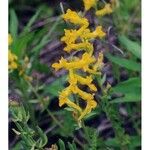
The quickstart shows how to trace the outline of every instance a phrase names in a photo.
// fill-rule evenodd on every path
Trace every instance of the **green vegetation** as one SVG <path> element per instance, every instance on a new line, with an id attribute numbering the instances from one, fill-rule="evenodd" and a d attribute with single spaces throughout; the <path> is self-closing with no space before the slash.
<path id="1" fill-rule="evenodd" d="M 82 0 L 72 2 L 69 0 L 63 1 L 59 0 L 53 1 L 34 0 L 30 1 L 26 0 L 9 0 L 9 32 L 13 40 L 9 47 L 12 53 L 17 56 L 18 69 L 9 69 L 9 146 L 11 150 L 101 150 L 137 150 L 141 148 L 141 42 L 141 23 L 140 0 L 115 0 L 113 13 L 102 18 L 94 18 L 92 9 L 84 13 L 86 17 L 90 20 L 90 26 L 94 28 L 97 23 L 102 25 L 107 35 L 103 40 L 97 39 L 93 40 L 96 56 L 99 51 L 103 51 L 104 57 L 104 66 L 101 75 L 95 75 L 94 82 L 98 89 L 95 95 L 97 103 L 97 107 L 90 112 L 83 120 L 80 125 L 76 120 L 76 115 L 73 109 L 67 106 L 59 107 L 59 93 L 66 87 L 67 83 L 68 75 L 65 70 L 55 72 L 51 65 L 62 57 L 68 58 L 76 54 L 70 54 L 63 51 L 64 44 L 59 40 L 64 34 L 64 29 L 72 28 L 71 24 L 62 20 L 61 15 L 69 8 L 79 12 L 84 9 Z M 71 99 L 77 102 L 78 98 L 73 95 Z M 100 4 L 104 5 L 106 0 L 101 0 Z M 84 103 L 79 105 L 84 107 Z M 84 86 L 83 88 L 88 91 Z"/>

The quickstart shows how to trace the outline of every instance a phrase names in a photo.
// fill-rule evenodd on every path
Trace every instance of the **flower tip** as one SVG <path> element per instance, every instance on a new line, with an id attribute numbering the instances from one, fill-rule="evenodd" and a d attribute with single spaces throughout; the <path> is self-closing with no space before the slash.
<path id="1" fill-rule="evenodd" d="M 53 65 L 52 63 L 52 67 L 57 71 L 60 69 L 60 65 L 58 63 L 54 63 Z"/>
<path id="2" fill-rule="evenodd" d="M 8 44 L 11 45 L 13 41 L 13 39 L 10 33 L 8 36 Z"/>

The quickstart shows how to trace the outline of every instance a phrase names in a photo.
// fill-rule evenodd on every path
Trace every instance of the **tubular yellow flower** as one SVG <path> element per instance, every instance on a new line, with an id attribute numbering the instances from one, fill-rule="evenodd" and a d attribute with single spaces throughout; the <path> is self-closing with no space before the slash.
<path id="1" fill-rule="evenodd" d="M 96 26 L 96 29 L 93 33 L 93 38 L 100 37 L 98 38 L 102 38 L 105 37 L 106 33 L 103 31 L 102 30 L 102 26 L 98 26 L 97 28 Z"/>
<path id="2" fill-rule="evenodd" d="M 61 38 L 61 42 L 62 41 L 69 45 L 70 44 L 75 43 L 75 42 L 78 37 L 77 30 L 64 30 L 65 32 L 65 36 Z"/>
<path id="3" fill-rule="evenodd" d="M 81 60 L 71 62 L 67 62 L 67 60 L 63 58 L 60 58 L 62 59 L 58 62 L 60 63 L 55 63 L 51 66 L 53 67 L 57 70 L 62 69 L 60 68 L 64 68 L 68 70 L 71 69 L 81 69 L 88 66 L 92 63 L 96 61 L 96 59 L 95 58 L 90 56 L 88 53 L 84 53 L 81 59 Z"/>
<path id="4" fill-rule="evenodd" d="M 101 26 L 96 27 L 96 28 L 92 33 L 88 27 L 89 25 L 88 19 L 81 17 L 75 12 L 68 9 L 66 14 L 63 15 L 64 20 L 72 23 L 79 26 L 77 29 L 65 30 L 65 35 L 60 40 L 66 44 L 66 46 L 63 51 L 67 51 L 69 54 L 72 50 L 76 51 L 81 50 L 84 52 L 81 57 L 74 57 L 69 59 L 61 58 L 58 63 L 54 63 L 52 66 L 56 71 L 63 68 L 67 70 L 69 74 L 68 79 L 69 86 L 64 89 L 64 90 L 60 92 L 59 97 L 59 105 L 60 107 L 64 105 L 65 104 L 74 109 L 76 114 L 78 115 L 78 121 L 79 121 L 84 118 L 84 116 L 91 112 L 97 105 L 97 103 L 94 99 L 94 95 L 97 90 L 96 86 L 92 83 L 93 81 L 92 75 L 95 74 L 99 74 L 102 67 L 103 61 L 103 56 L 101 52 L 97 60 L 93 55 L 93 52 L 94 48 L 92 42 L 91 44 L 91 39 L 99 38 L 103 38 L 106 35 Z M 82 108 L 77 104 L 69 98 L 72 94 L 78 95 L 81 99 L 79 100 L 83 100 L 87 103 L 85 109 Z M 94 6 L 96 1 L 96 0 L 92 1 L 88 0 L 90 1 L 84 1 L 85 4 L 86 2 L 86 8 L 87 10 Z M 91 92 L 90 93 L 82 90 L 79 86 L 79 85 L 83 85 L 88 87 L 89 88 Z M 91 74 L 87 76 L 85 74 L 84 76 L 79 74 L 79 72 L 83 72 L 86 74 Z"/>
<path id="5" fill-rule="evenodd" d="M 86 11 L 90 9 L 92 7 L 96 5 L 97 0 L 83 0 L 85 9 Z"/>
<path id="6" fill-rule="evenodd" d="M 102 31 L 102 27 L 100 26 L 99 26 L 95 29 L 96 30 L 92 32 L 91 33 L 89 29 L 86 29 L 82 27 L 78 30 L 65 30 L 65 36 L 61 38 L 61 42 L 62 41 L 66 43 L 66 47 L 63 49 L 68 52 L 69 52 L 73 50 L 82 50 L 93 51 L 93 45 L 88 41 L 91 39 L 93 39 L 97 37 L 102 38 L 106 35 L 105 32 Z M 80 43 L 76 43 L 76 41 L 77 39 L 83 41 Z"/>
<path id="7" fill-rule="evenodd" d="M 73 50 L 80 50 L 93 51 L 93 45 L 91 43 L 87 42 L 83 42 L 83 43 L 74 44 L 70 44 L 63 49 L 67 52 L 69 52 Z"/>
<path id="8" fill-rule="evenodd" d="M 70 87 L 65 88 L 60 94 L 59 97 L 59 105 L 60 107 L 66 103 L 67 102 L 67 98 L 71 93 Z"/>
<path id="9" fill-rule="evenodd" d="M 79 110 L 77 111 L 82 112 L 82 109 L 77 105 L 68 99 L 66 103 L 67 105 L 75 109 L 75 110 Z"/>
<path id="10" fill-rule="evenodd" d="M 93 83 L 92 85 L 92 82 L 93 80 L 91 76 L 86 76 L 88 77 L 84 78 L 83 77 L 76 74 L 75 77 L 79 83 L 83 85 L 87 85 L 91 90 L 96 91 L 97 91 L 97 89 Z"/>
<path id="11" fill-rule="evenodd" d="M 96 38 L 96 37 L 103 38 L 106 34 L 106 33 L 102 31 L 102 27 L 100 26 L 98 26 L 95 31 L 91 32 L 89 31 L 91 30 L 87 29 L 82 33 L 84 34 L 81 34 L 81 38 L 85 39 L 89 39 Z"/>
<path id="12" fill-rule="evenodd" d="M 97 105 L 96 101 L 92 100 L 90 101 L 89 102 L 88 100 L 87 105 L 84 111 L 83 110 L 79 118 L 77 119 L 79 120 L 83 119 L 86 115 L 90 113 L 92 109 L 96 107 Z"/>
<path id="13" fill-rule="evenodd" d="M 69 80 L 68 81 L 72 87 L 73 86 L 76 85 L 78 80 L 77 79 L 73 69 L 70 69 L 69 72 Z"/>
<path id="14" fill-rule="evenodd" d="M 79 16 L 75 11 L 70 11 L 72 10 L 68 9 L 66 14 L 62 15 L 63 19 L 66 21 L 68 21 L 76 25 L 79 25 L 87 27 L 89 24 L 87 19 Z"/>
<path id="15" fill-rule="evenodd" d="M 103 9 L 96 11 L 96 15 L 100 16 L 104 16 L 104 15 L 112 13 L 113 11 L 110 4 L 108 2 Z"/>
<path id="16" fill-rule="evenodd" d="M 76 93 L 78 93 L 80 97 L 84 100 L 89 101 L 95 98 L 94 97 L 93 95 L 83 91 L 77 87 L 76 88 Z"/>

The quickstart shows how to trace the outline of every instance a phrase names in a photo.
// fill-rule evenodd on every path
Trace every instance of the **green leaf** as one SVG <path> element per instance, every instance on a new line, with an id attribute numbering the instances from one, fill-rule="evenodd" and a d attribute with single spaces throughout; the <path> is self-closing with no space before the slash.
<path id="1" fill-rule="evenodd" d="M 131 150 L 137 147 L 137 146 L 141 146 L 141 137 L 137 136 L 130 136 L 130 145 L 129 146 Z M 115 148 L 120 146 L 120 144 L 119 146 L 116 138 L 111 138 L 107 140 L 106 139 L 105 144 L 108 146 L 110 146 Z"/>
<path id="2" fill-rule="evenodd" d="M 16 14 L 14 10 L 15 9 L 10 9 L 10 32 L 14 40 L 16 39 L 18 32 L 18 19 Z"/>
<path id="3" fill-rule="evenodd" d="M 75 109 L 70 107 L 65 107 L 64 109 L 68 111 L 73 112 L 75 111 Z"/>
<path id="4" fill-rule="evenodd" d="M 108 146 L 114 147 L 118 147 L 118 143 L 116 139 L 117 138 L 109 138 L 109 139 L 105 141 L 105 144 Z"/>
<path id="5" fill-rule="evenodd" d="M 42 129 L 37 126 L 38 133 L 40 138 L 37 142 L 38 145 L 39 143 L 39 148 L 41 148 L 45 146 L 47 144 L 48 140 L 46 135 L 42 130 Z"/>
<path id="6" fill-rule="evenodd" d="M 46 85 L 44 89 L 44 91 L 50 93 L 52 97 L 53 96 L 58 96 L 59 92 L 63 90 L 64 88 L 64 84 L 66 81 L 66 76 L 63 76 L 57 79 L 49 85 Z"/>
<path id="7" fill-rule="evenodd" d="M 21 141 L 17 142 L 13 147 L 12 150 L 19 150 L 23 149 L 23 147 Z"/>
<path id="8" fill-rule="evenodd" d="M 128 94 L 121 98 L 117 98 L 110 102 L 110 103 L 114 104 L 112 103 L 119 103 L 132 102 L 140 102 L 141 99 L 139 95 L 136 95 L 136 92 L 135 94 L 131 93 L 128 93 Z"/>
<path id="9" fill-rule="evenodd" d="M 52 40 L 48 40 L 46 41 L 42 41 L 33 48 L 32 51 L 35 55 L 36 52 L 36 55 L 32 57 L 36 57 L 42 48 Z"/>
<path id="10" fill-rule="evenodd" d="M 60 138 L 58 142 L 60 150 L 66 150 L 65 148 L 65 144 L 64 143 Z"/>
<path id="11" fill-rule="evenodd" d="M 106 74 L 104 74 L 100 82 L 101 84 L 100 83 L 101 86 L 105 83 L 106 79 Z"/>
<path id="12" fill-rule="evenodd" d="M 90 113 L 85 116 L 85 119 L 90 119 L 95 116 L 99 114 L 99 112 L 94 111 Z"/>
<path id="13" fill-rule="evenodd" d="M 19 58 L 23 56 L 24 53 L 25 55 L 25 50 L 27 47 L 29 43 L 34 37 L 34 32 L 32 32 L 28 33 L 29 34 L 19 36 L 13 43 L 12 45 L 12 49 L 13 53 L 17 55 Z"/>
<path id="14" fill-rule="evenodd" d="M 89 138 L 87 138 L 89 143 L 89 145 L 87 145 L 88 149 L 91 150 L 97 150 L 98 149 L 97 145 L 98 147 L 97 142 L 98 144 L 98 131 L 97 133 L 96 129 L 90 127 L 86 127 L 86 128 L 88 135 L 86 135 L 86 137 L 89 136 Z"/>
<path id="15" fill-rule="evenodd" d="M 139 136 L 131 136 L 130 139 L 131 137 L 131 141 L 130 144 L 131 142 L 130 147 L 132 149 L 136 147 L 141 146 L 141 137 Z"/>
<path id="16" fill-rule="evenodd" d="M 27 123 L 30 117 L 29 113 L 27 110 L 26 112 L 23 106 L 11 106 L 10 108 L 10 112 L 12 116 L 13 121 L 16 122 L 24 122 L 25 123 L 26 121 Z"/>
<path id="17" fill-rule="evenodd" d="M 111 61 L 116 64 L 129 70 L 136 71 L 140 72 L 141 68 L 140 64 L 134 61 L 123 58 L 118 57 L 110 55 L 111 54 L 106 54 L 106 57 Z"/>
<path id="18" fill-rule="evenodd" d="M 28 124 L 24 124 L 24 128 L 23 126 L 20 125 L 22 124 L 20 124 L 16 122 L 17 123 L 15 123 L 21 134 L 20 135 L 25 144 L 29 146 L 32 146 L 35 142 L 31 135 L 32 133 L 31 128 L 30 130 L 28 126 L 25 126 Z"/>
<path id="19" fill-rule="evenodd" d="M 126 102 L 137 102 L 141 100 L 141 79 L 137 77 L 133 78 L 131 78 L 128 80 L 120 83 L 114 87 L 112 87 L 112 93 L 119 93 L 125 95 L 122 97 L 117 98 L 110 102 L 111 103 Z"/>
<path id="20" fill-rule="evenodd" d="M 133 77 L 135 78 L 131 78 L 125 81 L 121 82 L 111 89 L 116 92 L 124 92 L 122 93 L 126 92 L 129 92 L 131 90 L 132 91 L 135 89 L 133 88 L 141 87 L 141 79 L 137 77 Z"/>
<path id="21" fill-rule="evenodd" d="M 130 52 L 138 58 L 141 58 L 141 49 L 140 45 L 136 42 L 132 41 L 125 36 L 124 35 L 120 35 L 122 36 L 119 36 L 119 40 L 122 45 Z"/>
<path id="22" fill-rule="evenodd" d="M 28 31 L 29 32 L 32 25 L 36 20 L 38 17 L 43 7 L 39 8 L 36 12 L 31 18 L 24 29 L 24 32 Z"/>
<path id="23" fill-rule="evenodd" d="M 37 71 L 43 73 L 49 73 L 50 69 L 46 64 L 42 64 L 38 61 L 40 60 L 35 61 L 32 65 L 33 65 L 32 68 L 33 68 Z"/>
<path id="24" fill-rule="evenodd" d="M 69 142 L 68 143 L 69 150 L 75 150 L 73 145 Z"/>
<path id="25" fill-rule="evenodd" d="M 74 150 L 78 150 L 77 149 L 75 142 L 73 141 L 72 145 L 73 145 Z"/>
<path id="26" fill-rule="evenodd" d="M 70 136 L 74 136 L 73 135 L 75 128 L 76 122 L 74 118 L 72 117 L 72 113 L 69 112 L 68 114 L 68 111 L 62 111 L 61 116 L 65 116 L 64 119 L 63 126 L 66 128 L 62 130 L 63 129 L 58 129 L 59 134 L 66 137 Z"/>

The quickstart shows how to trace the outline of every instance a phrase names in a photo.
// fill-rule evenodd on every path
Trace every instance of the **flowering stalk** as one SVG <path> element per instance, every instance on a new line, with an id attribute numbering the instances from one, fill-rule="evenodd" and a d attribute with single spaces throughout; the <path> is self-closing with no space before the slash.
<path id="1" fill-rule="evenodd" d="M 10 49 L 9 49 L 8 53 L 9 67 L 8 65 L 9 69 L 9 70 L 13 70 L 17 69 L 18 65 L 17 63 L 18 57 L 14 54 L 12 53 Z M 10 46 L 12 44 L 13 40 L 11 35 L 9 33 L 8 38 L 8 45 Z"/>
<path id="2" fill-rule="evenodd" d="M 18 70 L 19 74 L 19 76 L 21 76 L 27 81 L 32 81 L 32 77 L 28 76 L 26 73 L 26 71 L 29 67 L 29 59 L 26 55 L 23 62 L 23 64 L 20 64 L 18 59 L 17 55 L 14 54 L 11 50 L 12 49 L 9 49 L 8 54 L 8 55 L 9 71 L 11 72 L 15 70 Z M 13 41 L 13 39 L 10 33 L 8 36 L 8 44 L 10 47 Z"/>
<path id="3" fill-rule="evenodd" d="M 75 57 L 75 56 L 69 59 L 61 58 L 58 63 L 54 63 L 52 66 L 56 71 L 63 68 L 67 70 L 68 70 L 69 76 L 68 80 L 69 84 L 69 86 L 64 89 L 64 90 L 60 92 L 59 99 L 59 105 L 60 107 L 66 104 L 70 107 L 74 109 L 77 115 L 77 120 L 80 121 L 97 106 L 97 103 L 94 98 L 94 95 L 97 90 L 96 86 L 93 83 L 93 75 L 98 74 L 100 74 L 101 70 L 103 66 L 103 54 L 99 52 L 99 57 L 96 59 L 93 54 L 94 48 L 92 43 L 91 40 L 97 38 L 102 38 L 106 35 L 101 26 L 97 26 L 95 30 L 91 31 L 89 28 L 89 23 L 87 19 L 81 16 L 76 12 L 69 9 L 68 9 L 66 13 L 67 14 L 62 15 L 62 18 L 67 22 L 69 22 L 75 25 L 76 25 L 76 29 L 71 29 L 69 30 L 65 29 L 65 35 L 60 40 L 66 44 L 66 46 L 63 50 L 69 53 L 73 51 L 83 51 L 83 53 L 81 57 Z M 73 94 L 77 95 L 81 98 L 80 99 L 86 102 L 86 106 L 84 109 L 79 106 L 80 105 L 76 103 L 69 98 Z M 96 0 L 86 0 L 88 1 L 84 1 L 85 6 L 85 10 L 87 10 L 91 8 L 96 2 Z M 90 93 L 82 90 L 79 85 L 84 85 L 88 87 L 89 88 L 91 92 Z M 83 73 L 87 75 L 81 75 L 80 72 L 85 72 Z"/>

